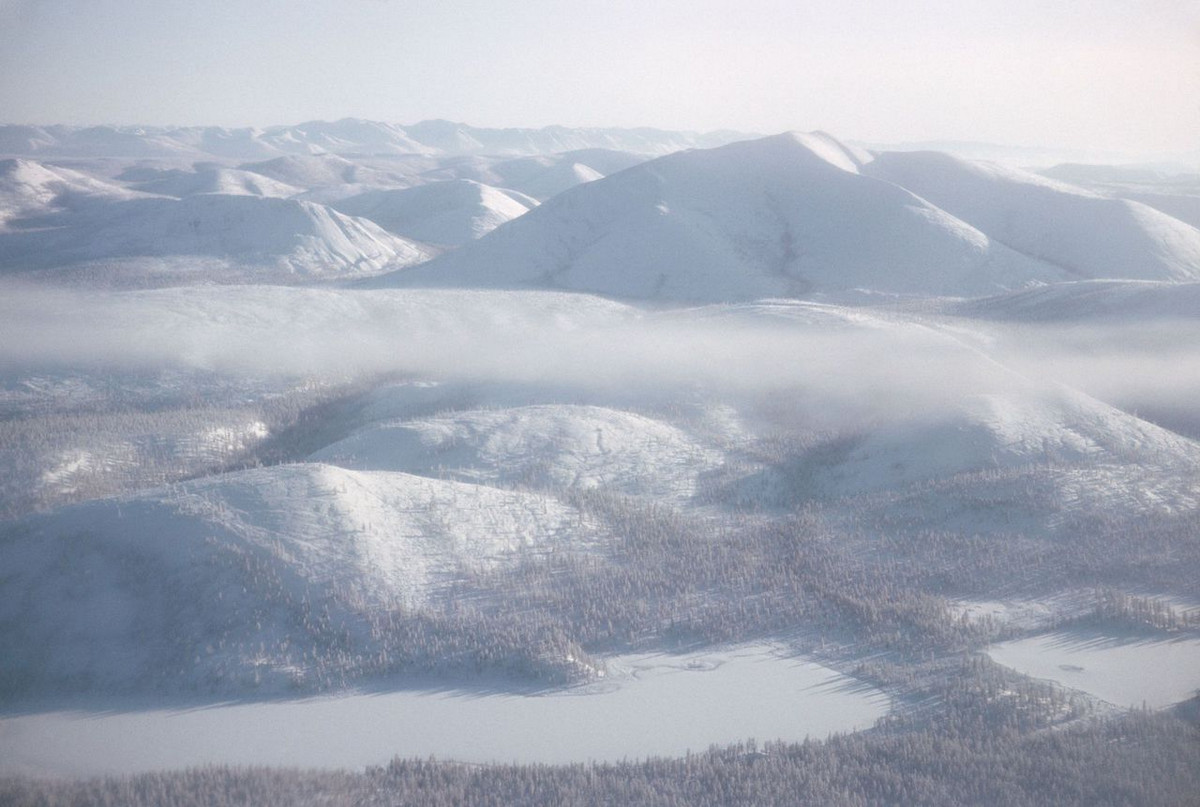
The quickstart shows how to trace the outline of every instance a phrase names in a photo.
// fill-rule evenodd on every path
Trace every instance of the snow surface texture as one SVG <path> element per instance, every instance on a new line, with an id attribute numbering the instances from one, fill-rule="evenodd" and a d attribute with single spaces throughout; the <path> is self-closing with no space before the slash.
<path id="1" fill-rule="evenodd" d="M 1200 268 L 1200 231 L 1144 206 L 1095 198 L 1034 178 L 964 165 L 949 178 L 917 182 L 916 192 L 894 181 L 897 171 L 875 167 L 882 159 L 846 147 L 825 134 L 791 134 L 668 156 L 566 192 L 488 237 L 420 267 L 379 279 L 382 284 L 570 288 L 630 299 L 713 302 L 858 289 L 901 294 L 973 296 L 1087 276 L 1146 277 L 1177 280 L 1195 278 Z M 940 192 L 953 209 L 948 213 L 920 191 Z M 1093 243 L 1093 228 L 1104 229 L 1111 244 L 1097 248 Z M 1034 221 L 1054 221 L 1056 229 L 1031 232 Z M 995 210 L 972 202 L 996 196 Z M 895 155 L 902 166 L 911 155 Z M 969 220 L 952 215 L 960 209 Z"/>

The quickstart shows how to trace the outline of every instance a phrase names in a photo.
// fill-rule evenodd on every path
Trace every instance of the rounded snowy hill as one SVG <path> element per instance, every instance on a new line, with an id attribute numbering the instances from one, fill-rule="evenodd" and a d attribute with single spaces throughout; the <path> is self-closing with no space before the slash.
<path id="1" fill-rule="evenodd" d="M 1038 281 L 1066 279 L 1064 271 L 995 243 L 982 233 L 897 185 L 864 175 L 859 168 L 869 158 L 824 134 L 790 134 L 670 155 L 570 190 L 476 243 L 413 271 L 388 276 L 383 282 L 399 285 L 533 286 L 583 290 L 623 298 L 706 302 L 803 295 L 811 292 L 864 288 L 900 294 L 981 295 Z"/>
<path id="2" fill-rule="evenodd" d="M 394 234 L 424 242 L 444 246 L 458 246 L 481 237 L 502 224 L 524 214 L 537 205 L 537 201 L 518 192 L 500 189 L 468 180 L 453 180 L 403 189 L 371 191 L 336 202 L 331 206 L 343 213 L 368 219 Z"/>
<path id="3" fill-rule="evenodd" d="M 495 485 L 523 485 L 559 491 L 602 487 L 628 495 L 687 501 L 695 493 L 697 476 L 719 467 L 724 457 L 673 426 L 633 413 L 604 407 L 557 404 L 453 412 L 446 415 L 373 425 L 316 453 L 311 459 L 360 470 L 390 470 L 432 475 L 439 475 Z"/>
<path id="4" fill-rule="evenodd" d="M 125 497 L 82 504 L 25 520 L 0 535 L 5 594 L 0 604 L 0 677 L 9 692 L 25 689 L 188 689 L 291 686 L 322 677 L 324 667 L 346 667 L 358 673 L 387 671 L 387 645 L 375 629 L 391 608 L 415 609 L 468 568 L 486 568 L 515 561 L 520 551 L 585 546 L 597 536 L 587 516 L 546 496 L 397 473 L 351 471 L 320 464 L 278 466 L 219 476 Z"/>
<path id="5" fill-rule="evenodd" d="M 981 231 L 994 241 L 1061 268 L 1072 279 L 1111 278 L 1182 281 L 1200 279 L 1200 230 L 1140 202 L 1103 196 L 1027 172 L 983 162 L 972 162 L 938 152 L 886 152 L 877 154 L 863 169 L 868 175 L 897 183 Z"/>
<path id="6" fill-rule="evenodd" d="M 240 169 L 292 186 L 307 189 L 344 185 L 405 186 L 409 184 L 403 177 L 363 166 L 342 157 L 331 154 L 312 155 L 289 155 L 265 161 L 239 165 Z"/>
<path id="7" fill-rule="evenodd" d="M 202 194 L 242 195 L 281 198 L 287 198 L 301 193 L 303 189 L 249 171 L 219 167 L 204 167 L 194 171 L 169 171 L 152 180 L 136 184 L 137 189 L 144 192 L 180 198 Z"/>
<path id="8" fill-rule="evenodd" d="M 1150 507 L 1176 500 L 1178 507 L 1195 508 L 1200 502 L 1200 485 L 1195 484 L 1195 474 L 1200 468 L 1200 445 L 1068 388 L 1034 390 L 1014 386 L 1002 391 L 965 396 L 933 417 L 917 417 L 882 427 L 863 436 L 822 482 L 841 492 L 899 486 L 976 471 L 1015 469 L 1040 465 L 1059 468 L 1062 483 L 1077 480 L 1080 474 L 1171 468 L 1178 473 L 1158 482 L 1175 492 L 1154 497 Z M 1096 487 L 1113 495 L 1137 495 L 1138 487 L 1131 484 L 1126 492 L 1116 483 Z M 1121 509 L 1104 504 L 1098 495 L 1094 506 L 1132 514 L 1143 508 L 1123 502 Z M 1160 485 L 1147 483 L 1140 490 L 1147 493 Z M 1072 503 L 1064 497 L 1061 504 L 1065 509 Z"/>
<path id="9" fill-rule="evenodd" d="M 545 200 L 578 185 L 593 181 L 644 162 L 647 158 L 642 155 L 603 149 L 585 149 L 563 153 L 519 158 L 491 165 L 488 172 L 497 178 L 491 183 L 508 188 L 514 188 L 539 200 Z"/>
<path id="10" fill-rule="evenodd" d="M 0 160 L 0 228 L 21 217 L 40 214 L 97 199 L 127 199 L 140 195 L 117 186 L 70 169 L 48 166 L 34 161 L 21 159 Z"/>
<path id="11" fill-rule="evenodd" d="M 475 155 L 444 159 L 421 173 L 421 179 L 429 182 L 455 180 L 469 180 L 526 195 L 537 201 L 542 201 L 581 184 L 596 180 L 646 161 L 648 156 L 604 149 L 584 149 L 577 151 L 502 159 L 487 156 Z"/>
<path id="12" fill-rule="evenodd" d="M 426 248 L 388 233 L 369 221 L 346 216 L 319 205 L 300 201 L 232 195 L 197 195 L 183 199 L 151 198 L 114 202 L 46 216 L 29 229 L 0 235 L 0 265 L 10 272 L 46 269 L 66 279 L 81 266 L 100 267 L 116 276 L 164 278 L 190 270 L 217 281 L 287 281 L 366 276 L 390 267 L 410 265 L 428 258 Z"/>

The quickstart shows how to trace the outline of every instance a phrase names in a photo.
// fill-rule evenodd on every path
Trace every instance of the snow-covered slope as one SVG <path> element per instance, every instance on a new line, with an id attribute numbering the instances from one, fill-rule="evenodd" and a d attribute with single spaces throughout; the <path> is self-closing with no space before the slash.
<path id="1" fill-rule="evenodd" d="M 948 406 L 807 442 L 758 469 L 746 468 L 717 487 L 717 500 L 744 506 L 817 507 L 836 523 L 893 536 L 909 529 L 949 531 L 965 534 L 1079 538 L 1080 526 L 1099 521 L 1110 525 L 1189 514 L 1200 507 L 1200 444 L 1071 390 L 1010 389 L 964 396 Z"/>
<path id="2" fill-rule="evenodd" d="M 640 154 L 595 148 L 554 154 L 543 154 L 514 158 L 501 158 L 485 155 L 471 155 L 441 159 L 421 173 L 419 179 L 427 182 L 466 179 L 510 191 L 514 190 L 541 201 L 581 184 L 598 179 L 644 162 L 650 158 Z"/>
<path id="3" fill-rule="evenodd" d="M 459 180 L 428 184 L 407 189 L 374 191 L 348 198 L 331 205 L 345 214 L 369 219 L 394 234 L 435 245 L 456 246 L 480 238 L 501 224 L 521 216 L 537 204 L 536 200 L 514 191 L 507 191 L 467 180 Z"/>
<path id="4" fill-rule="evenodd" d="M 528 286 L 579 289 L 625 298 L 704 301 L 740 300 L 859 288 L 895 293 L 975 295 L 1066 277 L 1066 272 L 993 243 L 983 234 L 898 186 L 863 175 L 858 168 L 867 157 L 820 133 L 784 135 L 660 158 L 566 192 L 477 242 L 413 271 L 389 275 L 382 283 L 511 287 Z"/>
<path id="5" fill-rule="evenodd" d="M 142 259 L 207 259 L 219 265 L 207 267 L 215 280 L 286 281 L 364 276 L 388 267 L 411 265 L 429 257 L 424 248 L 388 233 L 369 221 L 348 217 L 319 205 L 291 200 L 227 195 L 198 195 L 179 200 L 160 198 L 115 202 L 45 217 L 42 228 L 0 235 L 0 265 L 6 272 L 50 268 L 70 274 L 72 265 L 119 262 Z M 154 272 L 143 261 L 137 270 Z M 171 275 L 171 268 L 166 265 L 160 274 Z"/>
<path id="6" fill-rule="evenodd" d="M 506 183 L 539 200 L 545 200 L 574 187 L 603 178 L 605 174 L 584 163 L 575 161 L 559 161 L 546 166 L 544 170 L 519 181 L 511 181 Z"/>
<path id="7" fill-rule="evenodd" d="M 181 198 L 201 194 L 243 195 L 282 198 L 287 198 L 301 193 L 302 189 L 259 174 L 244 170 L 216 167 L 205 167 L 191 172 L 175 170 L 167 172 L 153 180 L 137 183 L 134 187 L 144 192 Z"/>
<path id="8" fill-rule="evenodd" d="M 1120 192 L 1120 196 L 1134 202 L 1140 203 L 1159 211 L 1200 230 L 1200 194 L 1178 194 L 1143 192 Z"/>
<path id="9" fill-rule="evenodd" d="M 1052 390 L 1010 390 L 1002 393 L 971 395 L 960 400 L 956 406 L 927 420 L 918 417 L 867 433 L 820 483 L 840 492 L 905 486 L 917 482 L 969 472 L 1039 465 L 1107 467 L 1124 466 L 1166 468 L 1200 473 L 1200 445 L 1069 389 Z M 1179 492 L 1178 508 L 1200 506 L 1200 476 Z"/>
<path id="10" fill-rule="evenodd" d="M 387 423 L 367 428 L 316 453 L 311 459 L 351 468 L 405 471 L 504 485 L 515 484 L 560 491 L 601 487 L 630 495 L 687 501 L 695 492 L 696 476 L 716 468 L 724 458 L 677 428 L 633 413 L 593 406 L 543 405 L 457 412 L 437 417 Z"/>
<path id="11" fill-rule="evenodd" d="M 307 189 L 345 185 L 364 185 L 388 187 L 403 187 L 409 184 L 405 178 L 399 175 L 364 167 L 353 161 L 331 154 L 313 155 L 292 155 L 261 162 L 242 164 L 239 168 L 292 186 Z"/>
<path id="12" fill-rule="evenodd" d="M 1102 319 L 1130 322 L 1146 322 L 1167 319 L 1200 319 L 1200 282 L 1173 283 L 1167 282 L 1117 280 L 1097 280 L 1050 285 L 981 299 L 954 303 L 943 308 L 948 313 L 971 317 L 1029 322 L 1045 322 Z"/>
<path id="13" fill-rule="evenodd" d="M 487 172 L 496 177 L 494 183 L 523 192 L 539 200 L 544 200 L 578 185 L 595 180 L 645 161 L 643 156 L 600 149 L 590 149 L 559 154 L 533 156 L 504 161 L 490 166 Z"/>
<path id="14" fill-rule="evenodd" d="M 5 596 L 0 601 L 0 623 L 6 651 L 0 655 L 0 679 L 16 685 L 109 688 L 276 685 L 307 679 L 340 641 L 343 651 L 371 657 L 381 649 L 369 629 L 369 614 L 400 606 L 417 609 L 434 590 L 459 576 L 460 568 L 504 564 L 522 547 L 535 550 L 584 545 L 595 536 L 584 516 L 548 497 L 399 473 L 350 471 L 318 463 L 252 470 L 130 496 L 71 507 L 21 522 L 0 537 Z"/>
<path id="15" fill-rule="evenodd" d="M 48 166 L 30 160 L 9 159 L 0 161 L 0 229 L 15 219 L 32 216 L 99 199 L 127 199 L 139 195 L 115 185 L 69 169 Z"/>
<path id="16" fill-rule="evenodd" d="M 1116 278 L 1159 280 L 1200 280 L 1200 231 L 1139 202 L 1105 197 L 1026 172 L 988 163 L 971 162 L 936 152 L 881 152 L 863 169 L 869 175 L 897 183 L 976 228 L 995 241 L 1059 267 L 1073 279 Z"/>

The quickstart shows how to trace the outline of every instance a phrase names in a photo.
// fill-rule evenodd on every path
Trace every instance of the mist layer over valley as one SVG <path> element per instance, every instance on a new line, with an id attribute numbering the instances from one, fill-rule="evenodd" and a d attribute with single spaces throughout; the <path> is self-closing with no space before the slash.
<path id="1" fill-rule="evenodd" d="M 1200 232 L 1185 214 L 1196 195 L 1178 180 L 1123 182 L 1073 166 L 1037 173 L 935 152 L 866 151 L 820 131 L 767 137 L 632 130 L 479 130 L 440 122 L 404 127 L 349 120 L 264 130 L 1 128 L 0 238 L 0 746 L 21 750 L 0 771 L 0 793 L 68 795 L 32 778 L 240 762 L 200 741 L 153 764 L 133 751 L 96 766 L 54 751 L 55 736 L 85 737 L 68 712 L 117 712 L 112 736 L 171 718 L 173 709 L 238 701 L 231 725 L 291 709 L 297 737 L 342 711 L 349 737 L 374 692 L 416 715 L 403 744 L 375 732 L 358 757 L 324 757 L 319 744 L 239 761 L 310 767 L 386 765 L 391 754 L 488 762 L 619 761 L 621 744 L 571 744 L 562 723 L 593 723 L 623 707 L 671 729 L 627 755 L 672 754 L 751 739 L 788 741 L 695 756 L 707 777 L 754 764 L 792 785 L 826 764 L 862 765 L 861 776 L 809 796 L 822 804 L 922 801 L 878 772 L 920 776 L 886 760 L 935 744 L 959 772 L 931 774 L 929 803 L 1053 803 L 1039 778 L 1057 776 L 1078 803 L 1183 803 L 1197 781 L 1195 649 L 1200 632 Z M 344 781 L 307 781 L 312 792 L 351 793 L 383 776 L 398 794 L 424 774 L 399 762 Z M 514 725 L 477 751 L 432 728 L 462 718 Z M 742 720 L 689 721 L 670 697 L 736 703 Z M 1019 781 L 982 775 L 984 792 L 957 791 L 975 765 L 1027 771 Z M 1102 782 L 1076 761 L 1097 746 L 1110 756 Z M 1136 657 L 1165 671 L 1160 677 L 1131 674 Z M 491 766 L 485 776 L 517 776 L 529 769 Z M 630 782 L 654 779 L 654 768 L 626 770 Z M 92 749 L 111 745 L 93 722 Z M 772 801 L 747 783 L 743 798 Z"/>

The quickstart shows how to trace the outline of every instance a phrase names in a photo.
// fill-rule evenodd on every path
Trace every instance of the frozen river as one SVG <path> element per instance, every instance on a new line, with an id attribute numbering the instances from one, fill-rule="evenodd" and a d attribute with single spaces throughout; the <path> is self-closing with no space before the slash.
<path id="1" fill-rule="evenodd" d="M 533 695 L 437 691 L 405 691 L 186 709 L 118 709 L 106 703 L 106 711 L 56 711 L 0 717 L 0 773 L 75 776 L 134 772 L 214 763 L 356 768 L 384 763 L 394 756 L 442 758 L 481 762 L 512 761 L 557 763 L 680 754 L 747 738 L 796 740 L 867 728 L 887 712 L 891 703 L 885 693 L 809 660 L 781 656 L 769 646 L 756 645 L 698 654 L 625 656 L 609 660 L 610 676 L 600 684 Z"/>

